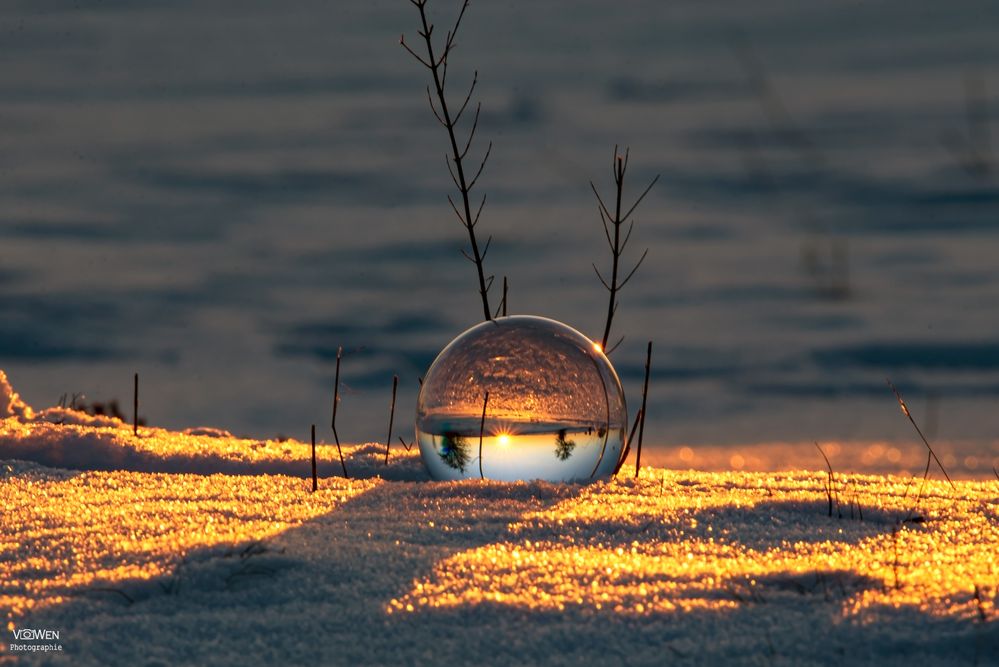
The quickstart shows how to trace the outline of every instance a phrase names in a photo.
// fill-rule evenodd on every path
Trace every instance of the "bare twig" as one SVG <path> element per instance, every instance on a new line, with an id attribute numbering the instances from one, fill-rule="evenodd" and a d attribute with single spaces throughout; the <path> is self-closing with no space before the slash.
<path id="1" fill-rule="evenodd" d="M 385 461 L 384 461 L 387 466 L 389 459 L 389 455 L 393 426 L 395 405 L 396 403 L 396 397 L 398 382 L 398 376 L 394 374 L 393 378 L 392 395 L 390 411 L 389 428 L 386 444 Z"/>
<path id="2" fill-rule="evenodd" d="M 503 276 L 503 286 L 502 299 L 500 304 L 498 307 L 494 317 L 502 316 L 507 317 L 507 303 L 508 285 L 507 276 Z"/>
<path id="3" fill-rule="evenodd" d="M 334 385 L 334 394 L 333 398 L 331 427 L 335 440 L 342 468 L 344 478 L 349 478 L 344 459 L 336 427 L 337 408 L 339 401 L 339 384 L 340 368 L 343 349 L 341 345 L 338 349 L 336 359 L 336 367 Z"/>
<path id="4" fill-rule="evenodd" d="M 480 423 L 479 444 L 479 462 L 480 478 L 484 479 L 482 456 L 483 448 L 483 442 L 484 424 L 489 396 L 489 392 L 485 391 L 482 415 Z"/>
<path id="5" fill-rule="evenodd" d="M 626 460 L 630 452 L 631 444 L 640 421 L 642 415 L 642 411 L 640 408 L 636 414 L 636 415 L 630 432 L 625 443 L 613 474 L 615 475 L 619 472 Z"/>
<path id="6" fill-rule="evenodd" d="M 939 458 L 934 451 L 913 418 L 903 398 L 899 392 L 888 378 L 887 383 L 897 400 L 903 413 L 913 426 L 931 455 L 938 465 L 952 488 L 957 489 Z"/>
<path id="7" fill-rule="evenodd" d="M 652 349 L 652 341 L 648 341 L 647 358 L 645 368 L 645 374 L 642 397 L 642 406 L 640 410 L 639 431 L 638 442 L 636 454 L 636 460 L 635 477 L 637 478 L 639 474 L 645 418 L 647 413 L 647 398 L 650 372 Z"/>
<path id="8" fill-rule="evenodd" d="M 622 201 L 625 177 L 629 155 L 628 148 L 623 156 L 619 154 L 617 145 L 614 150 L 613 172 L 616 192 L 613 215 L 606 205 L 592 181 L 590 185 L 598 204 L 598 210 L 612 255 L 612 262 L 610 279 L 606 280 L 594 264 L 594 269 L 601 283 L 609 293 L 609 300 L 604 332 L 601 342 L 601 349 L 607 350 L 612 322 L 617 309 L 617 299 L 618 293 L 636 272 L 648 253 L 647 248 L 635 265 L 627 273 L 623 280 L 619 280 L 621 256 L 633 230 L 633 222 L 622 239 L 621 228 L 659 179 L 657 174 L 626 212 L 622 213 Z"/>
<path id="9" fill-rule="evenodd" d="M 312 493 L 316 492 L 318 488 L 317 465 L 316 454 L 315 424 L 311 424 L 311 463 L 312 485 Z"/>
<path id="10" fill-rule="evenodd" d="M 437 102 L 436 106 L 428 88 L 428 96 L 432 110 L 437 119 L 447 129 L 450 145 L 450 154 L 447 161 L 449 171 L 462 200 L 461 210 L 451 201 L 455 214 L 468 233 L 471 251 L 470 258 L 476 265 L 480 296 L 485 320 L 493 319 L 488 298 L 489 287 L 483 265 L 485 253 L 480 251 L 474 230 L 485 199 L 473 217 L 470 194 L 483 170 L 490 154 L 492 146 L 491 141 L 472 178 L 466 176 L 465 158 L 470 148 L 478 126 L 481 104 L 476 104 L 475 114 L 463 148 L 459 148 L 456 127 L 471 98 L 477 82 L 477 71 L 464 99 L 453 116 L 447 100 L 446 88 L 449 57 L 454 47 L 454 41 L 462 19 L 469 4 L 469 0 L 464 0 L 452 29 L 447 33 L 442 51 L 435 51 L 432 35 L 434 27 L 428 20 L 426 9 L 427 0 L 409 0 L 419 11 L 422 29 L 417 32 L 426 45 L 426 58 L 418 54 L 406 43 L 404 35 L 400 39 L 401 45 L 421 64 L 430 70 Z"/>
<path id="11" fill-rule="evenodd" d="M 139 376 L 137 372 L 134 375 L 133 409 L 133 432 L 134 436 L 138 436 L 138 406 L 139 400 L 138 396 L 139 386 Z"/>

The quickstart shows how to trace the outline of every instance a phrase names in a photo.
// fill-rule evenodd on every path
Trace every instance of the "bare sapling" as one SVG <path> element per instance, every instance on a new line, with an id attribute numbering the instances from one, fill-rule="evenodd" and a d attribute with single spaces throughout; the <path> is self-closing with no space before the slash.
<path id="1" fill-rule="evenodd" d="M 435 25 L 429 22 L 426 9 L 429 0 L 409 0 L 419 10 L 421 26 L 417 33 L 424 43 L 426 55 L 422 56 L 407 44 L 404 35 L 400 37 L 400 45 L 431 73 L 433 86 L 427 86 L 427 98 L 435 118 L 446 129 L 450 144 L 450 152 L 446 157 L 446 163 L 453 182 L 460 195 L 460 209 L 450 194 L 447 199 L 459 221 L 468 233 L 471 253 L 462 251 L 466 258 L 476 266 L 479 291 L 485 320 L 492 320 L 492 313 L 489 303 L 488 292 L 493 280 L 493 276 L 486 277 L 483 262 L 489 248 L 491 236 L 481 249 L 474 231 L 487 198 L 483 195 L 473 215 L 472 193 L 489 157 L 493 145 L 490 141 L 472 177 L 466 160 L 477 129 L 481 108 L 481 102 L 476 103 L 472 124 L 463 143 L 458 139 L 458 126 L 470 102 L 477 83 L 477 70 L 474 74 L 467 93 L 456 111 L 448 102 L 446 90 L 450 56 L 455 48 L 455 39 L 470 0 L 464 0 L 452 28 L 447 32 L 442 48 L 436 51 L 432 37 Z"/>
<path id="2" fill-rule="evenodd" d="M 648 254 L 647 248 L 632 268 L 625 274 L 621 267 L 621 258 L 631 236 L 634 226 L 634 221 L 630 219 L 637 207 L 659 179 L 659 175 L 655 176 L 642 193 L 627 210 L 623 210 L 624 181 L 627 170 L 630 150 L 626 149 L 624 156 L 618 153 L 618 146 L 614 147 L 613 171 L 615 186 L 615 196 L 613 213 L 604 202 L 593 182 L 589 182 L 597 200 L 598 210 L 612 256 L 612 262 L 609 280 L 605 278 L 594 263 L 593 266 L 598 278 L 609 293 L 608 305 L 604 331 L 601 341 L 601 348 L 609 355 L 623 339 L 618 340 L 613 346 L 608 347 L 612 324 L 618 305 L 618 294 L 634 275 Z M 623 230 L 624 224 L 628 223 L 627 230 Z"/>

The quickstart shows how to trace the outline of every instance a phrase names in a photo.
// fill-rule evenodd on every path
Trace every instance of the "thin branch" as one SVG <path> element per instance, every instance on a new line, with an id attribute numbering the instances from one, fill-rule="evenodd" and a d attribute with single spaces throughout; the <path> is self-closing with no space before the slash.
<path id="1" fill-rule="evenodd" d="M 625 443 L 613 474 L 617 475 L 625 462 L 630 452 L 632 441 L 639 424 L 642 413 L 640 408 L 635 417 L 632 428 Z"/>
<path id="2" fill-rule="evenodd" d="M 593 182 L 590 180 L 590 185 L 593 192 L 597 199 L 599 208 L 601 209 L 608 219 L 612 219 L 613 215 L 609 212 Z"/>
<path id="3" fill-rule="evenodd" d="M 634 227 L 635 222 L 631 221 L 629 224 L 629 228 L 623 240 L 620 245 L 620 249 L 622 253 L 625 249 L 631 237 Z"/>
<path id="4" fill-rule="evenodd" d="M 447 199 L 457 217 L 462 225 L 463 226 L 467 226 L 467 223 L 462 216 L 454 202 L 450 194 L 448 194 Z"/>
<path id="5" fill-rule="evenodd" d="M 593 262 L 592 266 L 598 278 L 603 285 L 608 291 L 612 291 L 611 287 L 606 281 L 601 274 L 599 270 Z"/>
<path id="6" fill-rule="evenodd" d="M 603 228 L 605 232 L 605 236 L 609 247 L 612 252 L 614 252 L 614 245 L 610 235 L 608 219 L 604 212 L 602 207 L 598 205 L 598 212 L 600 216 Z"/>
<path id="7" fill-rule="evenodd" d="M 487 150 L 483 158 L 475 175 L 467 187 L 470 192 L 474 187 L 482 173 L 491 153 L 492 144 L 491 140 L 487 146 Z"/>
<path id="8" fill-rule="evenodd" d="M 486 196 L 484 193 L 479 206 L 471 224 L 472 227 L 474 228 L 477 224 L 483 208 L 486 202 Z"/>
<path id="9" fill-rule="evenodd" d="M 483 405 L 482 416 L 480 422 L 479 445 L 479 464 L 480 478 L 484 479 L 482 456 L 483 448 L 483 442 L 484 424 L 488 402 L 489 397 L 489 393 L 487 390 L 485 393 Z"/>
<path id="10" fill-rule="evenodd" d="M 647 397 L 650 373 L 652 349 L 652 341 L 649 340 L 647 350 L 647 358 L 645 368 L 645 376 L 642 397 L 641 418 L 639 424 L 639 435 L 636 456 L 635 478 L 639 475 L 643 436 L 644 432 L 645 417 L 647 413 Z"/>
<path id="11" fill-rule="evenodd" d="M 606 356 L 608 356 L 614 352 L 626 338 L 622 335 L 611 347 L 604 351 Z"/>
<path id="12" fill-rule="evenodd" d="M 452 167 L 452 159 L 456 159 L 445 154 L 445 161 L 448 168 L 449 173 L 455 185 L 460 191 L 464 188 L 459 184 L 458 177 L 455 173 Z M 454 161 L 458 162 L 461 158 L 459 157 Z"/>
<path id="13" fill-rule="evenodd" d="M 434 115 L 442 126 L 447 127 L 446 123 L 441 117 L 431 96 L 429 84 L 426 88 L 428 103 Z"/>
<path id="14" fill-rule="evenodd" d="M 333 398 L 331 428 L 335 439 L 344 477 L 349 479 L 336 427 L 337 408 L 339 401 L 339 384 L 340 368 L 343 348 L 339 345 L 336 358 L 336 367 L 334 385 L 334 394 Z"/>
<path id="15" fill-rule="evenodd" d="M 391 402 L 388 434 L 386 444 L 385 460 L 384 462 L 386 466 L 389 460 L 389 456 L 394 417 L 394 413 L 396 401 L 396 397 L 398 382 L 398 375 L 393 375 L 392 397 Z"/>
<path id="16" fill-rule="evenodd" d="M 318 489 L 317 465 L 316 454 L 315 424 L 311 424 L 311 465 L 312 487 L 312 492 L 315 493 Z"/>
<path id="17" fill-rule="evenodd" d="M 648 249 L 646 249 L 641 257 L 634 267 L 624 279 L 622 280 L 618 286 L 618 290 L 622 289 L 630 280 L 635 273 L 641 265 L 648 253 Z"/>
<path id="18" fill-rule="evenodd" d="M 621 222 L 627 221 L 633 212 L 648 194 L 659 179 L 661 175 L 656 175 L 643 192 L 634 203 L 622 217 Z"/>
<path id="19" fill-rule="evenodd" d="M 462 160 L 466 156 L 469 150 L 477 128 L 481 109 L 481 102 L 478 102 L 476 108 L 473 123 L 468 136 L 466 143 L 459 156 Z M 469 185 L 469 189 L 471 189 L 471 185 Z"/>
<path id="20" fill-rule="evenodd" d="M 407 51 L 418 61 L 424 66 L 429 69 L 431 69 L 431 65 L 424 60 L 406 44 L 404 36 L 400 36 L 400 43 L 403 47 Z"/>
<path id="21" fill-rule="evenodd" d="M 134 375 L 133 409 L 133 434 L 136 438 L 138 435 L 138 427 L 139 385 L 139 376 L 137 372 Z"/>
<path id="22" fill-rule="evenodd" d="M 477 78 L 478 72 L 476 69 L 473 74 L 473 79 L 466 97 L 464 101 L 456 113 L 454 121 L 457 125 L 470 100 L 477 83 Z M 477 107 L 481 107 L 481 103 L 479 103 Z"/>

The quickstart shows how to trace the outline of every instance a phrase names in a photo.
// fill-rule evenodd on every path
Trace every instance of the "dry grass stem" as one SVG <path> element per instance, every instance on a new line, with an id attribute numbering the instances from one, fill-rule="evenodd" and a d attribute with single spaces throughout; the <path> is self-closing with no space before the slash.
<path id="1" fill-rule="evenodd" d="M 645 418 L 647 411 L 647 398 L 649 382 L 652 350 L 652 341 L 648 341 L 647 356 L 645 367 L 645 373 L 642 396 L 642 405 L 640 411 L 638 443 L 636 453 L 636 460 L 635 477 L 637 478 L 639 474 Z"/>
<path id="2" fill-rule="evenodd" d="M 341 361 L 343 349 L 341 345 L 337 350 L 332 411 L 331 428 L 333 433 L 340 460 L 344 478 L 349 478 L 344 459 L 336 427 L 337 410 L 339 401 L 339 381 Z"/>
<path id="3" fill-rule="evenodd" d="M 952 488 L 956 489 L 954 484 L 939 458 L 934 451 L 913 418 L 903 398 L 899 392 L 889 379 L 887 379 L 887 384 L 896 397 L 902 411 L 914 428 L 928 450 L 929 454 L 937 464 Z M 928 466 L 926 475 L 928 476 Z"/>
<path id="4" fill-rule="evenodd" d="M 479 443 L 479 464 L 480 478 L 484 479 L 482 456 L 483 448 L 483 444 L 484 424 L 488 402 L 490 392 L 486 391 L 484 397 L 482 414 L 480 422 Z"/>
<path id="5" fill-rule="evenodd" d="M 312 493 L 316 492 L 318 488 L 317 465 L 316 452 L 315 424 L 311 424 L 311 465 L 312 487 Z"/>
<path id="6" fill-rule="evenodd" d="M 139 400 L 138 396 L 139 386 L 139 376 L 137 372 L 134 375 L 133 407 L 133 435 L 138 437 L 138 408 Z"/>
<path id="7" fill-rule="evenodd" d="M 396 403 L 396 399 L 398 382 L 398 375 L 393 376 L 392 394 L 390 410 L 390 414 L 388 432 L 386 443 L 386 447 L 384 463 L 387 465 L 389 460 L 390 446 L 394 420 L 394 412 Z"/>

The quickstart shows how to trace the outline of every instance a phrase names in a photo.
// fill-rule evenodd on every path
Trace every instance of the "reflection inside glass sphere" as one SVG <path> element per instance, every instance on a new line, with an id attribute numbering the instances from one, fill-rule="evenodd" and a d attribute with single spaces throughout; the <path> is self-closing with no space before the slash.
<path id="1" fill-rule="evenodd" d="M 598 346 L 577 331 L 554 320 L 532 316 L 511 316 L 484 322 L 461 334 L 440 353 L 425 376 L 418 400 L 416 427 L 422 457 L 433 478 L 443 480 L 484 477 L 499 480 L 586 481 L 613 472 L 623 445 L 627 418 L 624 394 L 613 367 Z"/>

